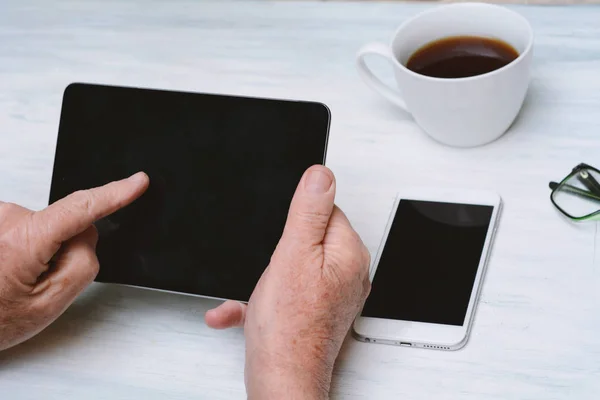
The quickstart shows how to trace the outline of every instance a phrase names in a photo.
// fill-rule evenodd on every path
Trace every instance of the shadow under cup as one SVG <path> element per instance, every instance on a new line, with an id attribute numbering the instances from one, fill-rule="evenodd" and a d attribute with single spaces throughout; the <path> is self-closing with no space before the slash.
<path id="1" fill-rule="evenodd" d="M 532 28 L 524 17 L 507 8 L 490 4 L 474 3 L 457 3 L 433 8 L 410 19 L 398 28 L 389 46 L 377 43 L 366 44 L 359 52 L 357 58 L 357 67 L 362 78 L 370 87 L 395 104 L 409 112 L 425 132 L 438 141 L 451 146 L 470 147 L 486 144 L 500 137 L 510 126 L 516 117 L 523 103 L 529 82 L 533 39 Z M 463 78 L 439 78 L 418 74 L 408 69 L 406 65 L 411 56 L 424 46 L 438 40 L 455 36 L 474 36 L 500 40 L 509 44 L 519 53 L 519 57 L 503 67 L 487 73 Z M 398 90 L 388 87 L 371 72 L 364 60 L 367 55 L 377 55 L 385 58 L 393 64 Z"/>

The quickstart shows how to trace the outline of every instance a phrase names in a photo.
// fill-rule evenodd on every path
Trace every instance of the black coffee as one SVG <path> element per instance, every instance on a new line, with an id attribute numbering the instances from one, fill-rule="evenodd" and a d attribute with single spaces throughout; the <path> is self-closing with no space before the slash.
<path id="1" fill-rule="evenodd" d="M 423 75 L 440 78 L 461 78 L 484 74 L 500 68 L 514 61 L 520 54 L 509 44 L 500 40 L 482 37 L 470 36 L 455 36 L 434 41 L 420 48 L 410 57 L 406 66 L 410 70 Z"/>

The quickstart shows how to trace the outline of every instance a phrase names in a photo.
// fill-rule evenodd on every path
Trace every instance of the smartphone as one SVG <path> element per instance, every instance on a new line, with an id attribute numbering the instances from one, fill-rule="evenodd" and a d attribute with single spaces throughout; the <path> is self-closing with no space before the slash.
<path id="1" fill-rule="evenodd" d="M 501 198 L 493 192 L 469 190 L 411 189 L 398 194 L 379 249 L 371 270 L 372 290 L 360 314 L 353 324 L 354 337 L 361 341 L 442 350 L 458 350 L 467 343 L 491 248 L 501 206 Z"/>

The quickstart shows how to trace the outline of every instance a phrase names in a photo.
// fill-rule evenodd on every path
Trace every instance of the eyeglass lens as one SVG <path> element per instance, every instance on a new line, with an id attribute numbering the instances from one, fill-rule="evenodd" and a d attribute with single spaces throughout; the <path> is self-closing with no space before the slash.
<path id="1" fill-rule="evenodd" d="M 553 193 L 552 197 L 557 206 L 570 215 L 576 218 L 581 218 L 592 214 L 600 209 L 600 174 L 590 169 L 584 168 L 578 170 L 556 188 Z"/>

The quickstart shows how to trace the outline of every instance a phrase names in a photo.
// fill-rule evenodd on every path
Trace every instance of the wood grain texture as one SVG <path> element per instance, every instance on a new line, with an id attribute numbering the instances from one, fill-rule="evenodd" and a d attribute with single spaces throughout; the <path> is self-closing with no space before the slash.
<path id="1" fill-rule="evenodd" d="M 0 4 L 0 198 L 36 209 L 46 206 L 63 89 L 72 81 L 81 81 L 182 90 L 323 101 L 333 110 L 328 164 L 338 176 L 338 201 L 373 253 L 378 247 L 396 190 L 413 184 L 493 189 L 503 197 L 505 204 L 471 339 L 466 348 L 457 352 L 440 352 L 361 343 L 348 338 L 335 369 L 332 398 L 357 399 L 594 399 L 600 389 L 600 260 L 597 224 L 574 225 L 560 217 L 549 201 L 548 181 L 559 179 L 580 161 L 600 165 L 600 8 L 591 7 L 514 7 L 530 20 L 536 32 L 535 58 L 531 88 L 520 117 L 508 133 L 490 145 L 473 149 L 454 149 L 437 144 L 420 131 L 411 118 L 384 101 L 360 82 L 354 67 L 354 55 L 361 45 L 372 40 L 387 41 L 398 24 L 431 4 L 309 2 L 147 1 L 4 0 Z M 244 399 L 243 377 L 244 343 L 242 331 L 212 331 L 203 324 L 203 312 L 217 303 L 211 300 L 132 288 L 95 284 L 52 326 L 29 342 L 0 354 L 0 399 Z M 390 67 L 373 61 L 374 66 L 391 81 Z"/>

